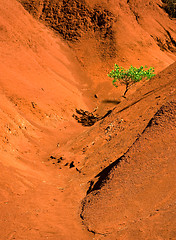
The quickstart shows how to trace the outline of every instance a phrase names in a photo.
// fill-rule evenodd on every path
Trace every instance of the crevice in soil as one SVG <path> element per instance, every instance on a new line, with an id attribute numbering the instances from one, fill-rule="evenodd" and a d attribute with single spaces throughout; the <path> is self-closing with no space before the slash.
<path id="1" fill-rule="evenodd" d="M 167 51 L 170 50 L 168 51 L 175 52 L 176 50 L 176 42 L 173 38 L 170 33 L 161 23 L 157 21 L 164 30 L 165 31 L 167 36 L 166 35 L 166 39 L 163 40 L 157 37 L 155 37 L 151 35 L 151 36 L 156 42 L 158 46 L 159 46 L 162 51 L 165 51 L 163 50 Z"/>
<path id="2" fill-rule="evenodd" d="M 171 42 L 174 46 L 175 48 L 176 46 L 176 42 L 172 37 L 169 31 L 167 30 L 165 30 Z"/>
<path id="3" fill-rule="evenodd" d="M 175 0 L 170 1 L 168 0 L 162 0 L 162 4 L 163 3 L 161 7 L 163 9 L 169 14 L 170 18 L 175 18 L 176 16 L 176 4 Z"/>
<path id="4" fill-rule="evenodd" d="M 130 3 L 129 0 L 127 0 L 127 3 L 131 11 L 135 17 L 137 22 L 138 23 L 139 23 L 139 19 L 140 17 L 137 12 L 135 12 L 132 8 Z"/>
<path id="5" fill-rule="evenodd" d="M 94 181 L 90 181 L 90 185 L 88 190 L 87 191 L 87 195 L 92 192 L 96 190 L 102 189 L 101 188 L 107 180 L 110 173 L 113 168 L 119 164 L 123 157 L 123 156 L 121 157 L 107 167 L 97 175 L 94 177 L 99 179 L 95 182 Z"/>

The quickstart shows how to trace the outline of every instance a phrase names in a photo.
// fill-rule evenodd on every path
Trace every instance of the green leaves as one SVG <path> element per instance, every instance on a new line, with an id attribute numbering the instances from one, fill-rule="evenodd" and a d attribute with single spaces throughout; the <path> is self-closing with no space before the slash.
<path id="1" fill-rule="evenodd" d="M 112 82 L 115 87 L 118 87 L 118 83 L 127 85 L 126 86 L 126 90 L 124 94 L 124 97 L 130 87 L 137 82 L 141 81 L 143 79 L 149 79 L 155 76 L 153 67 L 150 67 L 147 71 L 147 66 L 143 67 L 142 65 L 140 68 L 133 67 L 132 64 L 129 69 L 124 69 L 123 67 L 119 67 L 116 63 L 114 67 L 114 69 L 107 75 L 112 78 L 113 78 L 113 80 Z"/>

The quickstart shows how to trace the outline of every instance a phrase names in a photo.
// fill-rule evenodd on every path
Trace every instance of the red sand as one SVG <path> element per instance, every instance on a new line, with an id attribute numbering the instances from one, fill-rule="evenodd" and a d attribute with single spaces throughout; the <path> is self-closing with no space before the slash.
<path id="1" fill-rule="evenodd" d="M 157 113 L 139 138 L 137 139 L 124 156 L 117 160 L 116 165 L 113 169 L 107 169 L 106 174 L 101 172 L 101 181 L 94 186 L 93 192 L 86 197 L 83 203 L 83 208 L 82 217 L 89 230 L 102 236 L 96 239 L 171 239 L 175 239 L 176 235 L 176 221 L 175 217 L 176 213 L 175 202 L 176 196 L 175 187 L 176 189 L 175 174 L 176 169 L 175 156 L 176 141 L 175 137 L 176 131 L 176 101 L 170 101 L 165 104 Z"/>
<path id="2" fill-rule="evenodd" d="M 20 0 L 26 8 L 34 15 L 35 19 L 15 0 L 7 0 L 6 2 L 0 1 L 0 97 L 0 149 L 1 153 L 0 164 L 1 169 L 0 180 L 0 240 L 33 240 L 124 239 L 175 239 L 174 211 L 174 185 L 175 157 L 174 153 L 175 109 L 175 94 L 176 84 L 175 80 L 176 74 L 175 56 L 176 46 L 175 20 L 171 20 L 161 7 L 161 1 L 128 1 L 128 3 L 119 1 L 67 1 L 64 7 L 61 0 L 56 7 L 56 1 L 45 1 L 45 11 L 43 1 Z M 145 65 L 154 66 L 158 75 L 150 81 L 133 87 L 128 93 L 126 100 L 121 98 L 124 88 L 114 89 L 106 74 L 112 69 L 115 62 L 126 67 L 130 65 Z M 104 115 L 110 108 L 113 112 L 92 127 L 83 127 L 72 118 L 75 108 L 92 111 L 98 106 L 96 114 Z M 112 167 L 116 167 L 111 171 L 107 181 L 107 174 Z M 62 8 L 56 14 L 55 7 Z M 147 126 L 153 116 L 152 125 Z M 162 106 L 159 115 L 154 116 Z M 119 165 L 117 159 L 123 156 Z M 157 126 L 154 120 L 158 121 Z"/>

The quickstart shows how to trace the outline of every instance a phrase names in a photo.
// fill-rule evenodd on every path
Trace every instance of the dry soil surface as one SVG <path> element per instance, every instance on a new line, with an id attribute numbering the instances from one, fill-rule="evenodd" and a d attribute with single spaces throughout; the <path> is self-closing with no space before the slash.
<path id="1" fill-rule="evenodd" d="M 144 239 L 176 239 L 175 222 L 175 183 L 174 179 L 175 169 L 175 121 L 176 65 L 175 61 L 176 41 L 175 20 L 170 18 L 162 8 L 162 1 L 154 1 L 107 1 L 72 0 L 70 1 L 0 0 L 0 151 L 0 240 L 44 240 L 125 239 L 129 240 Z M 139 83 L 128 92 L 126 99 L 122 98 L 124 87 L 114 88 L 107 76 L 115 62 L 125 67 L 145 65 L 154 66 L 158 74 L 150 81 Z M 75 109 L 80 109 L 91 112 L 99 118 L 93 126 L 83 126 L 74 119 Z"/>

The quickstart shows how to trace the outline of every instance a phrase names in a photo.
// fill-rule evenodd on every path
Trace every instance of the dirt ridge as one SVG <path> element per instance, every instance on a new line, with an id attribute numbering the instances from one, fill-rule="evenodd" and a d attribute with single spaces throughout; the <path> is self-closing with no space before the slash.
<path id="1" fill-rule="evenodd" d="M 88 194 L 82 202 L 82 206 L 81 217 L 84 223 L 89 230 L 99 234 L 104 234 L 105 239 L 123 239 L 124 236 L 128 236 L 127 239 L 151 239 L 150 235 L 151 231 L 153 236 L 160 237 L 164 239 L 174 239 L 175 235 L 174 219 L 175 211 L 175 206 L 174 202 L 175 196 L 174 192 L 175 186 L 174 178 L 175 166 L 175 156 L 173 155 L 176 142 L 174 136 L 176 125 L 176 106 L 175 97 L 171 100 L 166 102 L 157 112 L 141 135 L 123 157 L 117 160 L 117 164 L 104 178 L 101 186 Z M 123 205 L 124 201 L 129 202 L 130 211 L 129 213 L 129 220 Z M 161 155 L 158 155 L 155 147 L 164 145 L 165 153 L 158 150 Z M 158 223 L 153 222 L 151 218 L 157 215 Z M 153 195 L 153 199 L 147 197 L 150 191 Z M 166 221 L 169 225 L 170 220 L 170 227 L 162 226 Z M 133 203 L 132 205 L 130 198 L 126 199 L 128 193 L 132 199 Z M 149 147 L 144 149 L 144 142 Z M 103 213 L 105 222 L 101 221 Z M 154 181 L 157 187 L 151 182 Z M 164 138 L 168 137 L 168 142 Z M 113 203 L 113 209 L 110 207 Z M 140 197 L 140 202 L 137 201 Z M 152 228 L 155 224 L 155 229 Z M 163 172 L 161 176 L 160 171 Z M 165 179 L 163 182 L 162 177 Z M 170 188 L 167 187 L 169 184 Z"/>
<path id="2" fill-rule="evenodd" d="M 119 158 L 111 164 L 105 168 L 99 173 L 94 178 L 98 180 L 94 181 L 96 182 L 90 181 L 90 186 L 87 192 L 87 195 L 94 191 L 101 190 L 101 189 L 106 183 L 109 179 L 109 176 L 111 173 L 124 158 L 125 160 L 125 157 L 133 147 L 139 140 L 146 131 L 153 125 L 158 125 L 157 120 L 158 118 L 166 112 L 167 112 L 167 107 L 168 109 L 170 104 L 171 105 L 171 109 L 168 110 L 169 113 L 167 122 L 173 120 L 175 114 L 174 110 L 176 110 L 176 103 L 173 99 L 173 101 L 166 101 L 168 102 L 160 107 L 160 108 L 149 121 L 147 125 L 142 132 L 135 140 L 125 153 Z M 82 217 L 82 213 L 81 212 L 81 215 Z M 83 212 L 84 210 L 81 211 Z M 172 110 L 173 108 L 173 112 Z M 84 206 L 84 203 L 83 204 Z"/>

